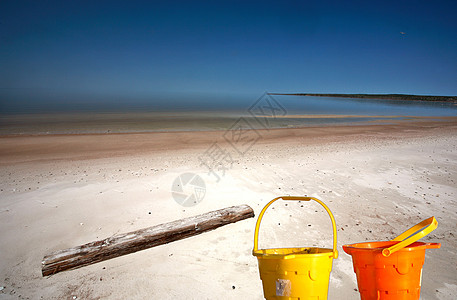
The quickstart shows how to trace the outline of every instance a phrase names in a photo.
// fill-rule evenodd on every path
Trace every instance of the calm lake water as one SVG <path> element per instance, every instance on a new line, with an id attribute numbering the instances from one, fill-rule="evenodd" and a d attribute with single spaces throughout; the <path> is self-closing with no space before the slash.
<path id="1" fill-rule="evenodd" d="M 314 126 L 345 124 L 367 124 L 367 122 L 393 120 L 414 116 L 440 117 L 457 116 L 457 106 L 449 103 L 384 100 L 297 96 L 270 96 L 264 95 L 255 99 L 242 98 L 213 101 L 209 99 L 186 101 L 180 99 L 169 102 L 169 106 L 162 104 L 134 103 L 100 104 L 96 106 L 49 106 L 49 112 L 44 106 L 34 109 L 29 107 L 23 111 L 19 108 L 10 111 L 4 110 L 0 112 L 0 135 L 17 134 L 54 134 L 99 133 L 198 130 L 225 130 L 236 124 L 244 128 L 276 128 Z M 272 115 L 273 111 L 278 118 L 271 117 L 267 119 L 263 116 Z M 244 117 L 243 122 L 237 123 L 240 117 Z"/>

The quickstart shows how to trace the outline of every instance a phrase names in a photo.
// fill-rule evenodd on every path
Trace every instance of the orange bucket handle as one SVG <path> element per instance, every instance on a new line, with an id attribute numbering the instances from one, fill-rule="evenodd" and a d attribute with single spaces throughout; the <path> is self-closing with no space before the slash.
<path id="1" fill-rule="evenodd" d="M 338 258 L 338 252 L 336 248 L 337 246 L 337 236 L 336 223 L 333 215 L 330 210 L 322 201 L 318 199 L 313 197 L 293 196 L 281 196 L 272 200 L 263 208 L 258 217 L 255 229 L 254 240 L 254 246 L 253 253 L 258 252 L 258 237 L 260 225 L 264 214 L 269 206 L 274 202 L 280 199 L 284 200 L 307 201 L 313 200 L 317 202 L 324 207 L 330 217 L 332 223 L 333 231 L 333 258 Z"/>
<path id="2" fill-rule="evenodd" d="M 425 244 L 426 248 L 427 249 L 437 249 L 441 247 L 441 243 L 427 243 Z"/>
<path id="3" fill-rule="evenodd" d="M 401 234 L 393 239 L 391 241 L 400 241 L 400 242 L 388 248 L 383 249 L 382 254 L 386 257 L 390 256 L 393 253 L 415 242 L 421 238 L 425 236 L 437 228 L 438 224 L 437 220 L 433 216 L 417 224 Z M 426 248 L 440 248 L 435 246 L 440 244 L 435 243 L 428 243 Z"/>

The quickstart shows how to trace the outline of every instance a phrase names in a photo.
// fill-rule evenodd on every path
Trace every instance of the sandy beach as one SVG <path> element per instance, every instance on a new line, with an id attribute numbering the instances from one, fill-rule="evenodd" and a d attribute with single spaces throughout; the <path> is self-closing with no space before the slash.
<path id="1" fill-rule="evenodd" d="M 305 195 L 317 197 L 327 204 L 337 220 L 339 258 L 334 261 L 329 288 L 329 299 L 359 299 L 351 257 L 343 252 L 341 245 L 359 242 L 389 240 L 424 219 L 434 215 L 439 223 L 438 228 L 422 241 L 442 243 L 441 249 L 427 251 L 423 273 L 421 299 L 457 299 L 457 242 L 455 229 L 457 225 L 457 119 L 449 118 L 443 122 L 430 119 L 391 121 L 387 124 L 259 130 L 247 133 L 250 138 L 239 144 L 233 137 L 233 132 L 220 131 L 101 134 L 0 136 L 0 275 L 0 299 L 264 299 L 256 258 L 252 255 L 254 227 L 257 215 L 268 201 L 279 195 Z M 46 254 L 111 236 L 238 204 L 248 204 L 254 209 L 256 217 L 223 227 L 200 235 L 88 266 L 45 277 L 41 277 L 41 261 Z M 267 213 L 261 227 L 260 248 L 302 246 L 331 247 L 332 236 L 330 222 L 323 209 L 316 204 L 278 201 Z M 206 194 L 202 202 L 192 207 L 183 207 L 175 202 L 171 193 L 172 184 L 176 177 L 187 172 L 199 174 L 206 183 Z M 225 166 L 211 174 L 202 162 L 215 144 L 230 157 Z"/>

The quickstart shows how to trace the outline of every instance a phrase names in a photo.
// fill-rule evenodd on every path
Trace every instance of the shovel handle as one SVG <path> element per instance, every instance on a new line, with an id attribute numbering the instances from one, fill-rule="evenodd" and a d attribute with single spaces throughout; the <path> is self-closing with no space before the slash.
<path id="1" fill-rule="evenodd" d="M 438 222 L 433 216 L 417 224 L 401 234 L 391 241 L 400 241 L 400 242 L 388 248 L 383 249 L 382 254 L 386 257 L 390 256 L 393 253 L 415 242 L 421 238 L 425 236 L 437 228 Z M 432 243 L 429 244 L 432 245 Z"/>
<path id="2" fill-rule="evenodd" d="M 263 208 L 258 217 L 255 229 L 254 238 L 254 247 L 253 252 L 257 252 L 258 248 L 258 237 L 260 225 L 264 214 L 269 206 L 274 202 L 280 199 L 284 200 L 301 201 L 308 201 L 313 200 L 317 202 L 324 207 L 330 217 L 332 223 L 333 233 L 333 257 L 336 259 L 338 256 L 338 252 L 336 248 L 337 246 L 337 236 L 336 223 L 333 215 L 330 210 L 322 201 L 318 199 L 313 197 L 295 196 L 281 196 L 272 200 Z"/>

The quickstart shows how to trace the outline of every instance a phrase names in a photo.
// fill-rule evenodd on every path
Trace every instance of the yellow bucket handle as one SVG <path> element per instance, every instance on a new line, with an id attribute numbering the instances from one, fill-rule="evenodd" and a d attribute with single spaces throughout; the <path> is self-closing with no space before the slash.
<path id="1" fill-rule="evenodd" d="M 271 204 L 279 199 L 288 200 L 308 201 L 313 200 L 317 202 L 324 207 L 330 217 L 332 223 L 333 231 L 333 257 L 336 259 L 338 256 L 338 252 L 336 248 L 337 246 L 337 236 L 336 223 L 333 215 L 330 210 L 322 201 L 318 199 L 313 197 L 293 196 L 281 196 L 272 200 L 263 208 L 258 217 L 255 229 L 254 243 L 254 247 L 253 252 L 258 252 L 258 237 L 260 225 L 264 214 L 267 209 Z"/>
<path id="2" fill-rule="evenodd" d="M 393 241 L 400 241 L 400 242 L 388 248 L 383 249 L 382 254 L 386 257 L 390 256 L 393 253 L 415 242 L 421 238 L 425 236 L 437 228 L 438 222 L 433 216 L 425 220 L 412 227 L 392 240 Z"/>

